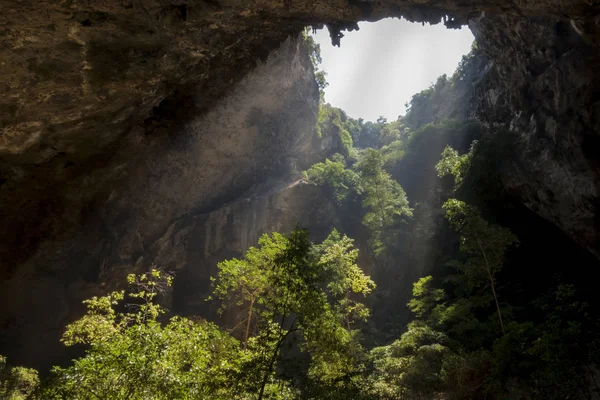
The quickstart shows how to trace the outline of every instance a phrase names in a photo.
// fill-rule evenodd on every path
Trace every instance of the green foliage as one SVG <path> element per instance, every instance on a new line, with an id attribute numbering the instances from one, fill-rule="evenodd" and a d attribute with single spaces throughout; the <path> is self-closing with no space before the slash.
<path id="1" fill-rule="evenodd" d="M 254 314 L 257 335 L 247 339 L 249 349 L 263 349 L 254 354 L 264 354 L 251 360 L 252 370 L 260 372 L 255 390 L 259 392 L 259 398 L 264 397 L 266 384 L 277 380 L 276 371 L 285 368 L 280 356 L 283 346 L 294 338 L 298 338 L 300 348 L 311 355 L 308 380 L 332 384 L 350 374 L 357 368 L 362 352 L 353 323 L 368 318 L 368 310 L 357 297 L 368 295 L 375 286 L 372 280 L 363 274 L 356 264 L 358 252 L 353 246 L 352 240 L 334 230 L 321 245 L 312 245 L 308 240 L 306 230 L 296 229 L 290 235 L 274 234 L 261 237 L 258 247 L 247 250 L 244 260 L 231 260 L 219 263 L 219 274 L 214 283 L 216 297 L 222 300 L 224 307 L 241 307 L 254 310 Z"/>
<path id="2" fill-rule="evenodd" d="M 314 69 L 315 79 L 319 90 L 320 98 L 320 102 L 324 101 L 324 95 L 325 97 L 324 89 L 329 85 L 326 79 L 327 73 L 319 68 L 322 62 L 321 51 L 320 44 L 316 43 L 313 38 L 309 33 L 309 28 L 306 28 L 303 32 L 303 41 L 305 45 L 308 49 L 308 53 L 312 63 Z"/>
<path id="3" fill-rule="evenodd" d="M 399 162 L 404 158 L 406 151 L 406 142 L 402 140 L 396 140 L 381 148 L 381 152 L 384 158 L 384 164 L 387 166 L 393 166 Z"/>
<path id="4" fill-rule="evenodd" d="M 448 389 L 448 398 L 452 400 L 495 398 L 492 390 L 490 390 L 490 378 L 493 371 L 493 357 L 490 351 L 479 348 L 474 351 L 448 354 L 445 358 L 443 364 L 443 378 Z"/>
<path id="5" fill-rule="evenodd" d="M 354 171 L 347 169 L 342 161 L 336 161 L 335 155 L 333 161 L 326 159 L 324 163 L 318 163 L 313 165 L 309 170 L 305 171 L 304 176 L 309 181 L 321 185 L 325 185 L 330 191 L 335 201 L 340 204 L 348 197 L 350 193 L 358 191 L 358 176 Z"/>
<path id="6" fill-rule="evenodd" d="M 451 302 L 441 289 L 434 288 L 432 277 L 422 278 L 415 283 L 409 307 L 416 313 L 421 332 L 417 331 L 411 335 L 415 322 L 409 324 L 409 331 L 402 336 L 403 348 L 416 349 L 420 347 L 413 338 L 436 336 L 422 332 L 440 332 L 445 336 L 426 343 L 437 343 L 444 347 L 443 353 L 433 360 L 441 360 L 441 370 L 438 363 L 415 364 L 422 380 L 397 379 L 405 371 L 398 369 L 399 364 L 413 366 L 412 360 L 403 364 L 392 359 L 389 364 L 398 370 L 382 379 L 381 369 L 372 374 L 379 379 L 372 387 L 380 388 L 379 398 L 408 398 L 422 396 L 429 398 L 442 391 L 448 399 L 472 399 L 487 398 L 494 399 L 517 398 L 545 399 L 592 398 L 600 393 L 596 373 L 600 355 L 600 342 L 597 338 L 598 321 L 590 318 L 588 304 L 578 299 L 573 285 L 561 284 L 546 296 L 536 300 L 537 314 L 543 317 L 539 323 L 510 321 L 502 326 L 501 311 L 497 301 L 495 274 L 502 268 L 506 251 L 519 242 L 508 229 L 491 224 L 483 219 L 477 210 L 457 200 L 451 199 L 445 205 L 450 223 L 461 235 L 460 247 L 465 257 L 455 264 L 464 279 L 451 279 L 457 289 Z M 487 317 L 492 300 L 496 300 L 497 319 Z M 422 381 L 430 382 L 427 387 L 439 388 L 433 393 L 423 394 Z M 386 358 L 379 355 L 379 363 L 384 366 Z M 497 335 L 499 321 L 504 335 Z M 372 353 L 383 350 L 375 348 Z"/>
<path id="7" fill-rule="evenodd" d="M 323 132 L 333 132 L 340 140 L 342 153 L 338 160 L 332 161 L 328 159 L 321 163 L 315 164 L 304 174 L 308 181 L 327 186 L 336 202 L 341 206 L 351 193 L 362 195 L 362 204 L 365 211 L 363 223 L 369 230 L 371 238 L 371 248 L 376 255 L 380 254 L 386 246 L 386 242 L 393 242 L 398 239 L 401 224 L 412 215 L 412 210 L 409 206 L 407 197 L 403 189 L 383 167 L 392 164 L 403 157 L 409 133 L 400 120 L 389 123 L 382 116 L 376 123 L 357 121 L 347 117 L 344 112 L 326 104 L 321 106 L 317 126 L 317 130 L 322 137 Z M 379 146 L 385 145 L 381 152 L 369 147 L 359 152 L 354 146 L 354 142 Z M 345 167 L 358 158 L 352 169 Z"/>
<path id="8" fill-rule="evenodd" d="M 447 347 L 448 339 L 443 333 L 432 330 L 429 326 L 419 322 L 409 324 L 407 332 L 391 345 L 373 349 L 370 354 L 370 359 L 373 365 L 373 371 L 370 377 L 369 391 L 373 398 L 384 399 L 411 399 L 432 398 L 443 391 L 444 387 L 443 370 L 444 360 L 451 350 Z"/>
<path id="9" fill-rule="evenodd" d="M 316 127 L 317 135 L 322 138 L 326 134 L 338 140 L 336 144 L 342 155 L 347 159 L 351 159 L 355 158 L 352 135 L 351 132 L 357 129 L 357 121 L 347 116 L 343 110 L 333 107 L 329 104 L 321 104 Z"/>
<path id="10" fill-rule="evenodd" d="M 0 398 L 16 400 L 28 398 L 53 399 L 395 399 L 590 399 L 600 395 L 597 379 L 600 360 L 599 322 L 590 305 L 582 300 L 574 285 L 559 281 L 557 287 L 532 302 L 524 294 L 520 304 L 508 306 L 509 281 L 502 272 L 508 252 L 520 243 L 510 230 L 487 221 L 475 207 L 453 198 L 440 205 L 448 195 L 443 190 L 435 193 L 438 203 L 430 201 L 432 188 L 417 181 L 413 186 L 407 176 L 429 183 L 437 176 L 453 176 L 458 197 L 477 184 L 485 192 L 498 183 L 496 161 L 508 150 L 499 140 L 511 140 L 508 135 L 496 135 L 498 143 L 485 138 L 466 153 L 460 154 L 477 130 L 475 124 L 461 120 L 453 105 L 472 80 L 478 50 L 475 43 L 471 54 L 464 57 L 453 77 L 442 76 L 429 88 L 413 96 L 407 115 L 389 123 L 383 116 L 375 122 L 355 120 L 328 104 L 321 104 L 316 130 L 323 142 L 330 141 L 340 152 L 304 172 L 306 180 L 327 187 L 339 207 L 348 207 L 367 228 L 374 257 L 374 274 L 384 278 L 374 298 L 387 304 L 380 311 L 400 315 L 408 299 L 398 289 L 397 281 L 408 281 L 408 247 L 421 245 L 438 230 L 454 228 L 456 235 L 442 235 L 446 252 L 427 256 L 441 260 L 433 272 L 439 275 L 423 277 L 414 282 L 408 307 L 415 317 L 411 323 L 396 320 L 385 326 L 387 337 L 368 352 L 362 335 L 380 328 L 362 329 L 372 313 L 365 300 L 375 289 L 375 283 L 357 266 L 358 253 L 353 240 L 335 230 L 320 244 L 310 243 L 306 230 L 296 229 L 288 235 L 276 233 L 264 236 L 241 257 L 219 262 L 217 276 L 213 278 L 213 298 L 221 302 L 218 313 L 237 318 L 227 333 L 208 321 L 167 316 L 159 298 L 170 290 L 171 277 L 159 270 L 127 277 L 130 289 L 86 300 L 87 314 L 68 326 L 62 340 L 66 346 L 83 346 L 87 353 L 68 367 L 55 367 L 49 379 L 40 386 L 36 370 L 6 366 L 6 359 L 0 356 Z M 323 103 L 326 74 L 317 68 L 321 62 L 320 47 L 305 32 L 305 38 Z M 412 212 L 403 188 L 391 177 L 396 175 L 417 203 L 414 220 L 427 220 L 427 227 L 411 225 Z M 444 211 L 448 225 L 435 221 Z M 362 200 L 363 210 L 350 207 L 358 206 L 354 199 Z M 414 194 L 423 186 L 423 195 Z"/>
<path id="11" fill-rule="evenodd" d="M 352 138 L 348 130 L 342 128 L 338 130 L 338 135 L 342 145 L 343 152 L 346 157 L 351 158 L 353 154 L 352 149 L 353 151 L 353 143 Z"/>
<path id="12" fill-rule="evenodd" d="M 444 149 L 441 156 L 441 159 L 435 167 L 438 172 L 438 176 L 443 177 L 449 175 L 453 175 L 455 182 L 455 189 L 461 185 L 465 176 L 470 168 L 472 158 L 478 142 L 474 141 L 472 144 L 469 152 L 461 156 L 456 150 L 449 146 Z"/>
<path id="13" fill-rule="evenodd" d="M 431 314 L 435 308 L 439 306 L 441 302 L 445 299 L 445 292 L 441 289 L 436 289 L 431 287 L 432 281 L 433 280 L 432 276 L 427 276 L 419 279 L 413 286 L 413 297 L 408 304 L 409 309 L 415 314 L 417 318 L 421 319 Z"/>
<path id="14" fill-rule="evenodd" d="M 396 145 L 389 147 L 397 151 L 400 146 L 405 146 L 410 135 L 410 131 L 401 119 L 389 123 L 385 118 L 381 117 L 375 122 L 365 121 L 361 119 L 356 120 L 347 116 L 343 110 L 333 107 L 329 104 L 321 104 L 317 124 L 317 133 L 320 138 L 325 134 L 336 137 L 339 142 L 342 154 L 349 160 L 355 160 L 357 150 L 369 148 L 376 149 L 384 148 L 394 143 Z"/>
<path id="15" fill-rule="evenodd" d="M 542 323 L 536 326 L 529 322 L 509 326 L 507 335 L 494 345 L 494 352 L 496 368 L 494 379 L 502 384 L 516 374 L 530 390 L 535 398 L 553 399 L 578 398 L 589 398 L 600 395 L 600 388 L 596 371 L 600 361 L 600 341 L 597 336 L 599 325 L 598 321 L 591 317 L 588 304 L 578 299 L 575 287 L 570 284 L 560 284 L 543 298 L 538 299 L 539 310 L 545 317 Z"/>
<path id="16" fill-rule="evenodd" d="M 490 286 L 495 301 L 501 329 L 504 335 L 504 327 L 498 297 L 495 289 L 496 285 L 496 275 L 503 267 L 505 253 L 509 248 L 518 244 L 518 239 L 509 229 L 489 223 L 481 217 L 479 211 L 463 202 L 455 199 L 450 199 L 442 206 L 446 211 L 446 218 L 460 235 L 460 251 L 466 255 L 466 260 L 459 262 L 455 262 L 454 266 L 467 277 L 468 281 L 472 287 Z"/>
<path id="17" fill-rule="evenodd" d="M 361 118 L 358 121 L 358 128 L 352 132 L 353 138 L 358 148 L 364 149 L 365 148 L 377 148 L 381 147 L 381 134 L 382 124 L 374 123 L 370 121 L 364 122 Z"/>
<path id="18" fill-rule="evenodd" d="M 315 73 L 315 80 L 317 84 L 319 91 L 321 102 L 324 101 L 325 93 L 325 89 L 329 84 L 327 81 L 327 73 L 324 71 L 320 70 L 316 70 Z"/>
<path id="19" fill-rule="evenodd" d="M 452 101 L 449 101 L 452 94 L 447 76 L 444 74 L 437 79 L 435 84 L 431 84 L 429 88 L 422 91 L 412 96 L 411 100 L 407 105 L 408 109 L 403 119 L 404 123 L 409 127 L 416 130 L 422 126 L 433 121 L 447 112 L 446 108 L 452 107 Z"/>
<path id="20" fill-rule="evenodd" d="M 359 321 L 365 321 L 369 316 L 369 311 L 363 303 L 356 300 L 356 295 L 367 296 L 375 287 L 375 283 L 363 273 L 356 263 L 358 256 L 358 249 L 354 249 L 353 240 L 344 235 L 342 236 L 335 228 L 322 244 L 313 246 L 313 257 L 319 265 L 323 268 L 324 274 L 322 281 L 327 282 L 327 296 L 338 301 L 335 307 L 337 313 L 343 320 L 348 330 L 353 323 Z"/>
<path id="21" fill-rule="evenodd" d="M 448 336 L 460 344 L 464 350 L 470 351 L 479 349 L 497 337 L 495 321 L 491 328 L 488 319 L 482 320 L 477 316 L 480 314 L 486 315 L 491 301 L 491 296 L 475 296 L 471 295 L 465 298 L 459 298 L 447 305 L 438 306 L 430 316 L 428 320 L 436 326 L 443 330 Z"/>
<path id="22" fill-rule="evenodd" d="M 461 201 L 454 199 L 450 199 L 442 206 L 446 211 L 446 217 L 450 223 L 461 235 L 459 250 L 469 257 L 463 262 L 456 265 L 472 282 L 476 286 L 502 270 L 505 253 L 509 248 L 518 244 L 518 238 L 508 229 L 497 225 L 491 224 L 482 218 L 478 210 Z"/>
<path id="23" fill-rule="evenodd" d="M 20 367 L 9 367 L 6 362 L 6 358 L 0 355 L 0 398 L 7 400 L 24 400 L 33 394 L 39 384 L 39 380 L 37 371 L 28 368 Z"/>
<path id="24" fill-rule="evenodd" d="M 395 141 L 401 141 L 405 140 L 409 132 L 401 120 L 397 120 L 389 123 L 385 123 L 382 127 L 380 131 L 380 135 L 381 141 L 382 146 L 388 145 Z"/>
<path id="25" fill-rule="evenodd" d="M 442 331 L 457 344 L 461 344 L 462 348 L 475 350 L 483 346 L 483 340 L 489 336 L 487 325 L 478 320 L 475 314 L 477 309 L 487 307 L 490 303 L 489 299 L 473 295 L 469 293 L 466 298 L 458 298 L 448 303 L 446 294 L 444 290 L 433 286 L 433 280 L 432 276 L 425 276 L 413 284 L 413 296 L 408 305 L 409 309 L 415 314 L 417 319 L 435 329 Z M 465 338 L 469 338 L 468 342 L 464 342 Z"/>
<path id="26" fill-rule="evenodd" d="M 389 122 L 384 117 L 380 117 L 375 123 L 369 121 L 365 122 L 361 119 L 357 121 L 353 121 L 350 131 L 354 144 L 359 148 L 363 149 L 368 148 L 373 148 L 378 149 L 388 145 L 393 142 L 398 141 L 405 142 L 410 132 L 401 119 L 395 121 Z"/>
<path id="27" fill-rule="evenodd" d="M 437 78 L 436 82 L 431 84 L 430 87 L 412 96 L 411 100 L 406 105 L 408 110 L 403 118 L 405 125 L 412 129 L 417 130 L 424 125 L 430 123 L 436 123 L 444 119 L 455 117 L 463 112 L 461 105 L 465 100 L 465 95 L 471 92 L 480 72 L 485 66 L 485 57 L 474 42 L 470 53 L 462 58 L 455 73 L 450 78 L 445 74 Z"/>
<path id="28" fill-rule="evenodd" d="M 370 230 L 372 236 L 371 243 L 373 249 L 376 254 L 381 252 L 385 247 L 384 236 L 388 234 L 390 229 L 398 224 L 405 218 L 412 216 L 412 210 L 409 206 L 408 200 L 403 189 L 383 168 L 384 161 L 381 153 L 373 149 L 366 149 L 357 166 L 360 178 L 360 183 L 364 194 L 363 205 L 367 211 L 362 223 Z"/>
<path id="29" fill-rule="evenodd" d="M 456 86 L 460 83 L 468 82 L 470 76 L 476 68 L 473 68 L 473 63 L 474 65 L 476 55 L 480 54 L 480 50 L 476 41 L 473 41 L 471 48 L 471 50 L 467 55 L 463 55 L 456 70 L 453 74 L 449 81 L 452 86 Z"/>
<path id="30" fill-rule="evenodd" d="M 213 324 L 205 322 L 196 322 L 180 317 L 172 317 L 164 327 L 157 319 L 165 310 L 155 302 L 156 296 L 170 286 L 170 278 L 160 271 L 154 270 L 146 274 L 129 276 L 128 281 L 132 290 L 126 294 L 122 292 L 114 292 L 108 295 L 87 300 L 88 312 L 79 320 L 68 326 L 62 341 L 68 346 L 83 344 L 88 347 L 85 357 L 75 360 L 72 366 L 66 368 L 54 367 L 50 383 L 43 390 L 42 398 L 47 399 L 212 399 L 231 398 L 230 388 L 232 380 L 239 370 L 239 343 Z M 121 312 L 123 300 L 127 297 L 133 302 L 130 306 L 134 312 Z"/>
<path id="31" fill-rule="evenodd" d="M 158 269 L 145 274 L 127 276 L 130 290 L 113 292 L 107 295 L 86 300 L 87 314 L 68 326 L 62 340 L 66 346 L 83 345 L 87 348 L 85 356 L 75 360 L 69 368 L 53 367 L 51 377 L 39 388 L 36 371 L 18 367 L 9 369 L 4 358 L 0 358 L 0 394 L 7 399 L 23 399 L 27 396 L 43 399 L 218 399 L 245 398 L 294 399 L 303 397 L 302 391 L 323 394 L 322 389 L 327 388 L 330 397 L 357 392 L 357 379 L 365 356 L 356 325 L 367 320 L 370 311 L 361 300 L 375 288 L 374 282 L 360 270 L 356 263 L 358 252 L 351 239 L 334 231 L 320 244 L 309 243 L 306 230 L 296 229 L 289 236 L 275 233 L 261 237 L 258 247 L 249 248 L 243 259 L 231 259 L 219 263 L 219 274 L 213 282 L 214 296 L 223 302 L 221 311 L 231 307 L 245 310 L 242 343 L 211 323 L 175 317 L 161 323 L 166 310 L 159 305 L 158 297 L 169 290 L 171 277 Z M 300 351 L 309 356 L 309 364 L 290 369 L 285 353 Z M 300 386 L 297 381 L 301 375 L 304 383 Z"/>
<path id="32" fill-rule="evenodd" d="M 561 284 L 546 297 L 538 299 L 544 318 L 543 322 L 537 325 L 530 321 L 519 323 L 510 323 L 507 327 L 507 334 L 494 343 L 492 355 L 493 364 L 487 384 L 488 390 L 510 397 L 529 392 L 530 398 L 555 400 L 570 398 L 587 399 L 600 394 L 600 389 L 596 372 L 600 359 L 598 351 L 600 343 L 597 337 L 598 322 L 589 317 L 587 303 L 577 300 L 573 285 Z"/>

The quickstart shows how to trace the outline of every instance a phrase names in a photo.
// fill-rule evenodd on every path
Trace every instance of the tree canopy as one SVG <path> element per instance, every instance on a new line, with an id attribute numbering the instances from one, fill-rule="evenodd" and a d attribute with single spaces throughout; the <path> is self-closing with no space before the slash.
<path id="1" fill-rule="evenodd" d="M 258 247 L 250 247 L 243 260 L 233 259 L 219 263 L 219 275 L 214 280 L 215 294 L 223 303 L 223 307 L 243 307 L 246 320 L 245 325 L 244 342 L 253 341 L 249 348 L 258 345 L 268 348 L 267 355 L 254 366 L 262 372 L 256 389 L 260 399 L 264 397 L 266 385 L 275 379 L 278 367 L 284 368 L 279 356 L 285 343 L 295 342 L 301 350 L 308 352 L 311 358 L 307 373 L 310 380 L 334 382 L 350 374 L 357 365 L 362 350 L 353 327 L 354 323 L 366 319 L 370 313 L 358 297 L 368 295 L 375 286 L 372 280 L 361 271 L 356 264 L 358 252 L 353 246 L 352 240 L 334 230 L 324 242 L 318 245 L 311 245 L 304 230 L 296 229 L 289 236 L 275 233 L 261 237 Z M 255 333 L 250 337 L 249 332 Z"/>

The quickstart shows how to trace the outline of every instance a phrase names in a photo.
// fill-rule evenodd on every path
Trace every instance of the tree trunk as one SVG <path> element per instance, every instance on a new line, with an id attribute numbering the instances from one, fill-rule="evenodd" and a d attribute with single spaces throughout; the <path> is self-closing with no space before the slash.
<path id="1" fill-rule="evenodd" d="M 275 350 L 269 362 L 268 367 L 266 371 L 261 384 L 261 388 L 259 394 L 258 400 L 262 400 L 264 395 L 265 388 L 269 377 L 274 367 L 275 361 L 277 360 L 277 356 L 280 348 L 289 331 L 277 342 Z"/>
<path id="2" fill-rule="evenodd" d="M 496 306 L 503 337 L 505 334 L 505 330 L 501 312 L 495 289 L 495 284 L 493 275 L 492 275 L 485 251 L 485 250 L 482 246 L 476 231 L 475 229 L 474 231 L 478 246 L 482 252 L 486 266 L 486 271 L 488 275 L 488 279 L 490 280 L 491 287 Z"/>
<path id="3" fill-rule="evenodd" d="M 243 341 L 244 347 L 245 348 L 246 348 L 249 334 L 249 330 L 251 325 L 251 322 L 253 310 L 254 297 L 251 301 L 249 311 L 247 323 L 244 338 L 244 343 Z"/>
<path id="4" fill-rule="evenodd" d="M 278 341 L 273 354 L 269 363 L 261 384 L 261 388 L 259 394 L 258 400 L 262 400 L 264 395 L 265 388 L 269 378 L 270 374 L 273 370 L 275 362 L 276 362 L 279 351 L 283 343 L 289 334 L 297 330 L 294 327 L 296 320 L 295 318 L 289 329 Z"/>
<path id="5" fill-rule="evenodd" d="M 495 286 L 493 277 L 490 272 L 489 269 L 487 270 L 491 285 L 492 291 L 496 306 L 500 324 L 503 336 L 505 335 L 505 330 L 501 312 L 500 309 L 495 289 Z"/>

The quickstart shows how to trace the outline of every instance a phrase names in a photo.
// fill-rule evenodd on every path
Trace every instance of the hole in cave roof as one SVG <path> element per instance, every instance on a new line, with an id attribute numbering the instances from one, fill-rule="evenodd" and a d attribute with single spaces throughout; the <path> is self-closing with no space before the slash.
<path id="1" fill-rule="evenodd" d="M 320 46 L 323 61 L 319 68 L 326 72 L 329 85 L 325 90 L 325 101 L 344 110 L 351 117 L 374 121 L 381 115 L 392 121 L 405 112 L 405 104 L 411 99 L 412 95 L 425 89 L 444 73 L 451 77 L 462 57 L 470 51 L 474 38 L 467 26 L 458 29 L 447 29 L 444 24 L 428 25 L 389 18 L 373 23 L 363 22 L 359 23 L 360 31 L 344 32 L 340 47 L 333 47 L 327 28 L 319 30 L 313 37 Z"/>

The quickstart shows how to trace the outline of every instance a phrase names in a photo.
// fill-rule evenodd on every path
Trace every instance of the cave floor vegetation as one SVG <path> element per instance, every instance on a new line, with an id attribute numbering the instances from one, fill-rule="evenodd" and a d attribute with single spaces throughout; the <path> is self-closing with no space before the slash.
<path id="1" fill-rule="evenodd" d="M 236 256 L 222 257 L 201 301 L 216 310 L 210 317 L 169 309 L 174 288 L 185 279 L 161 264 L 129 275 L 119 290 L 87 298 L 83 315 L 66 326 L 61 342 L 79 354 L 69 363 L 44 372 L 10 364 L 10 360 L 0 356 L 0 398 L 9 400 L 226 399 L 487 400 L 600 399 L 600 302 L 594 282 L 583 272 L 599 266 L 597 258 L 506 190 L 502 174 L 518 140 L 505 126 L 482 123 L 470 113 L 474 85 L 482 81 L 488 55 L 475 43 L 452 76 L 441 76 L 430 87 L 413 96 L 406 114 L 391 122 L 383 118 L 373 122 L 350 118 L 344 111 L 325 102 L 326 72 L 319 69 L 319 46 L 305 33 L 300 40 L 312 63 L 311 80 L 320 96 L 310 143 L 327 144 L 326 155 L 293 173 L 294 179 L 319 192 L 329 202 L 336 217 L 320 238 L 301 226 L 266 233 Z"/>

